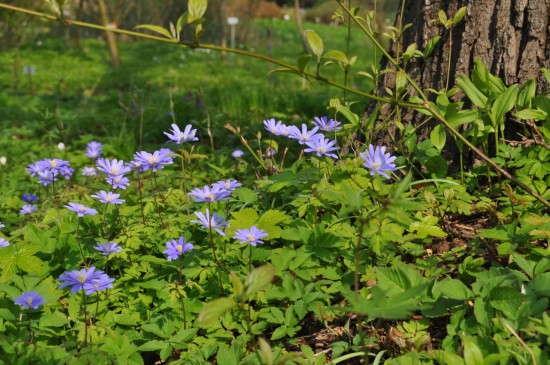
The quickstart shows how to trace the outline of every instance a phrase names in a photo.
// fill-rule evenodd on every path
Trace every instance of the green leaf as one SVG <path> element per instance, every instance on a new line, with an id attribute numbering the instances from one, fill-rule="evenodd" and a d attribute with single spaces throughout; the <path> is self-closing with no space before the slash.
<path id="1" fill-rule="evenodd" d="M 406 73 L 404 70 L 400 70 L 396 73 L 396 77 L 395 81 L 396 85 L 396 90 L 399 90 L 404 89 L 407 83 Z"/>
<path id="2" fill-rule="evenodd" d="M 206 11 L 207 7 L 207 0 L 189 0 L 188 3 L 188 14 L 189 12 L 188 19 L 187 18 L 188 23 L 191 23 L 198 19 L 202 18 Z"/>
<path id="3" fill-rule="evenodd" d="M 250 204 L 256 202 L 258 199 L 258 193 L 257 193 L 250 189 L 248 188 L 242 187 L 235 190 L 235 193 L 240 201 L 244 203 Z"/>
<path id="4" fill-rule="evenodd" d="M 324 47 L 323 42 L 320 36 L 313 30 L 306 30 L 305 33 L 308 44 L 313 53 L 317 56 L 317 57 L 319 61 L 323 53 Z"/>
<path id="5" fill-rule="evenodd" d="M 245 294 L 248 298 L 268 286 L 272 281 L 275 275 L 275 270 L 273 266 L 269 265 L 265 265 L 254 269 L 248 276 L 245 282 Z"/>
<path id="6" fill-rule="evenodd" d="M 165 341 L 155 340 L 151 340 L 138 347 L 138 350 L 143 352 L 146 351 L 158 351 L 163 349 L 168 346 L 169 346 L 169 343 Z"/>
<path id="7" fill-rule="evenodd" d="M 444 296 L 451 299 L 462 300 L 467 300 L 473 297 L 472 291 L 463 283 L 457 279 L 446 278 L 441 281 L 436 283 L 433 290 L 439 292 Z"/>
<path id="8" fill-rule="evenodd" d="M 439 19 L 440 25 L 445 26 L 446 26 L 447 21 L 447 17 L 445 12 L 442 10 L 440 10 L 439 13 Z"/>
<path id="9" fill-rule="evenodd" d="M 546 120 L 547 116 L 547 113 L 539 109 L 524 109 L 513 114 L 517 117 L 523 120 Z"/>
<path id="10" fill-rule="evenodd" d="M 536 95 L 536 80 L 530 79 L 521 86 L 518 93 L 517 104 L 520 109 L 530 108 L 533 101 Z"/>
<path id="11" fill-rule="evenodd" d="M 182 329 L 175 334 L 175 335 L 170 338 L 170 342 L 179 343 L 177 344 L 189 342 L 194 339 L 195 336 L 198 331 L 198 328 L 190 328 L 188 329 Z"/>
<path id="12" fill-rule="evenodd" d="M 461 110 L 446 116 L 447 121 L 455 128 L 467 123 L 471 123 L 478 118 L 480 113 L 479 110 L 474 109 L 470 110 Z"/>
<path id="13" fill-rule="evenodd" d="M 8 283 L 12 275 L 15 272 L 16 266 L 15 245 L 11 245 L 0 249 L 0 267 L 2 275 L 0 277 L 0 283 Z"/>
<path id="14" fill-rule="evenodd" d="M 324 58 L 340 62 L 346 65 L 350 63 L 347 57 L 344 52 L 337 50 L 331 50 L 326 52 L 323 56 L 323 58 Z"/>
<path id="15" fill-rule="evenodd" d="M 480 108 L 485 108 L 488 100 L 486 96 L 476 87 L 470 79 L 461 75 L 457 77 L 457 83 L 459 87 L 463 90 L 466 95 L 474 105 Z"/>
<path id="16" fill-rule="evenodd" d="M 499 95 L 491 108 L 490 116 L 494 127 L 503 124 L 505 114 L 509 112 L 514 107 L 516 102 L 518 89 L 517 90 L 517 85 L 513 85 L 508 88 L 500 95 Z"/>
<path id="17" fill-rule="evenodd" d="M 147 24 L 143 24 L 145 25 L 139 25 L 134 28 L 135 29 L 146 29 L 162 35 L 166 37 L 166 38 L 173 39 L 173 38 L 170 32 L 166 29 L 162 27 L 155 25 Z"/>
<path id="18" fill-rule="evenodd" d="M 220 298 L 207 303 L 204 306 L 200 312 L 198 318 L 199 325 L 203 327 L 209 327 L 213 326 L 217 324 L 220 317 L 228 311 L 235 307 L 237 303 L 233 299 L 229 298 Z"/>
<path id="19" fill-rule="evenodd" d="M 550 299 L 550 272 L 546 272 L 536 276 L 533 280 L 528 283 L 528 287 L 533 290 L 533 291 L 539 295 L 549 297 Z"/>
<path id="20" fill-rule="evenodd" d="M 436 36 L 432 38 L 431 38 L 426 45 L 425 50 L 424 48 L 423 56 L 425 59 L 430 56 L 435 48 L 435 47 L 441 38 L 440 36 Z"/>
<path id="21" fill-rule="evenodd" d="M 482 353 L 476 342 L 472 337 L 465 335 L 462 338 L 464 349 L 464 358 L 466 365 L 483 365 L 483 360 L 484 358 Z"/>
<path id="22" fill-rule="evenodd" d="M 241 280 L 238 276 L 234 271 L 231 271 L 230 276 L 233 286 L 233 293 L 236 297 L 240 297 L 243 294 L 244 290 L 244 286 Z"/>
<path id="23" fill-rule="evenodd" d="M 444 126 L 440 124 L 439 124 L 431 131 L 430 135 L 430 139 L 433 144 L 440 153 L 444 147 L 446 142 L 446 131 Z"/>
<path id="24" fill-rule="evenodd" d="M 421 221 L 417 221 L 413 222 L 409 225 L 409 231 L 416 232 L 415 236 L 419 238 L 426 238 L 427 236 L 440 237 L 445 237 L 447 234 L 437 225 L 438 221 L 438 218 L 433 216 L 424 216 Z"/>
<path id="25" fill-rule="evenodd" d="M 286 325 L 282 325 L 274 330 L 271 337 L 271 340 L 277 340 L 283 338 L 287 333 L 288 328 Z"/>
<path id="26" fill-rule="evenodd" d="M 465 7 L 461 7 L 456 13 L 453 19 L 453 24 L 456 25 L 463 19 L 466 13 L 467 9 L 466 5 Z"/>

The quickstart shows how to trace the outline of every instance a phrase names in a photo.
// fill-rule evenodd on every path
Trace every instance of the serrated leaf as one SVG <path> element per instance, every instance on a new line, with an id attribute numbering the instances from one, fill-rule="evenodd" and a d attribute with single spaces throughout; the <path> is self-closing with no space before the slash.
<path id="1" fill-rule="evenodd" d="M 473 294 L 471 290 L 463 283 L 457 279 L 447 278 L 437 283 L 434 287 L 434 291 L 436 290 L 444 296 L 451 299 L 462 300 L 467 300 L 472 298 Z"/>
<path id="2" fill-rule="evenodd" d="M 189 328 L 187 329 L 182 329 L 175 334 L 175 335 L 170 338 L 170 342 L 181 343 L 189 342 L 190 341 L 195 337 L 197 332 L 198 332 L 198 328 Z"/>
<path id="3" fill-rule="evenodd" d="M 162 27 L 155 25 L 147 24 L 143 24 L 145 25 L 139 25 L 134 28 L 135 29 L 146 29 L 162 35 L 169 39 L 173 39 L 173 38 L 170 32 L 166 29 Z"/>
<path id="4" fill-rule="evenodd" d="M 254 269 L 248 276 L 245 282 L 245 296 L 249 297 L 266 288 L 272 281 L 275 275 L 275 270 L 273 266 L 269 265 L 265 265 Z"/>
<path id="5" fill-rule="evenodd" d="M 313 53 L 317 56 L 317 57 L 319 61 L 323 53 L 324 47 L 323 42 L 320 36 L 313 30 L 306 30 L 305 33 L 308 44 Z"/>
<path id="6" fill-rule="evenodd" d="M 138 350 L 143 352 L 144 351 L 158 351 L 163 349 L 168 346 L 169 346 L 169 343 L 165 341 L 155 340 L 151 340 L 138 347 Z"/>
<path id="7" fill-rule="evenodd" d="M 282 325 L 274 330 L 271 337 L 271 340 L 277 340 L 283 338 L 287 333 L 288 328 L 286 325 Z"/>
<path id="8" fill-rule="evenodd" d="M 199 325 L 202 327 L 210 327 L 218 324 L 219 318 L 228 311 L 235 307 L 237 303 L 233 299 L 229 298 L 220 298 L 206 303 L 200 312 L 198 318 Z"/>

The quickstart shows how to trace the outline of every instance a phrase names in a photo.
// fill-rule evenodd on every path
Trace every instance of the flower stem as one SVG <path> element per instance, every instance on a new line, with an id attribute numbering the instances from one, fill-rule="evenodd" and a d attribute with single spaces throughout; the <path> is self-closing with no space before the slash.
<path id="1" fill-rule="evenodd" d="M 181 160 L 182 166 L 182 181 L 180 187 L 181 190 L 183 190 L 185 202 L 186 207 L 188 216 L 190 214 L 189 199 L 187 192 L 187 185 L 185 169 L 185 161 L 184 150 L 182 147 L 181 151 L 181 155 L 182 161 Z"/>
<path id="2" fill-rule="evenodd" d="M 163 229 L 166 229 L 166 226 L 163 220 L 158 203 L 156 193 L 156 191 L 158 188 L 156 180 L 156 176 L 154 172 L 152 172 L 151 177 L 151 189 L 157 213 L 161 222 Z"/>
<path id="3" fill-rule="evenodd" d="M 78 246 L 83 260 L 83 263 L 86 267 L 86 261 L 84 253 L 82 247 L 80 239 L 79 228 L 80 230 L 80 218 L 77 218 L 77 222 L 76 237 Z"/>
<path id="4" fill-rule="evenodd" d="M 83 286 L 82 287 L 83 302 L 84 316 L 84 322 L 85 326 L 84 333 L 84 337 L 83 346 L 87 346 L 88 324 L 87 308 L 86 293 Z"/>
<path id="5" fill-rule="evenodd" d="M 32 344 L 33 342 L 33 333 L 31 325 L 31 309 L 29 306 L 28 317 L 28 323 L 27 327 L 29 338 L 29 344 Z"/>
<path id="6" fill-rule="evenodd" d="M 138 171 L 137 173 L 138 179 L 138 190 L 139 194 L 140 208 L 142 217 L 142 221 L 143 225 L 146 225 L 146 222 L 144 212 L 144 206 L 142 194 L 142 184 L 141 175 Z"/>
<path id="7" fill-rule="evenodd" d="M 180 295 L 182 312 L 183 316 L 184 325 L 184 329 L 187 329 L 187 323 L 185 307 L 183 291 L 184 291 L 183 286 L 182 274 L 183 264 L 183 256 L 179 256 L 179 277 L 178 284 L 180 288 L 181 286 L 181 292 L 179 289 L 178 292 Z"/>

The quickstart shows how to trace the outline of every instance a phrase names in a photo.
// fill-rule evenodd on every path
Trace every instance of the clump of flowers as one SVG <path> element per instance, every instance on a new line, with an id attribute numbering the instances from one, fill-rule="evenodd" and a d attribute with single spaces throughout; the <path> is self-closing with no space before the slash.
<path id="1" fill-rule="evenodd" d="M 129 179 L 124 176 L 127 173 L 131 171 L 131 167 L 129 165 L 125 164 L 123 160 L 119 160 L 115 159 L 111 160 L 101 158 L 97 160 L 97 169 L 101 171 L 107 175 L 106 180 L 111 186 L 114 189 L 120 188 L 124 190 L 129 184 Z"/>
<path id="2" fill-rule="evenodd" d="M 67 271 L 58 278 L 58 281 L 63 283 L 59 286 L 59 290 L 66 287 L 71 287 L 71 292 L 75 293 L 81 290 L 87 295 L 93 294 L 94 292 L 101 291 L 111 288 L 114 281 L 115 280 L 111 278 L 101 270 L 96 270 L 96 268 L 92 266 L 92 267 L 79 270 Z"/>
<path id="3" fill-rule="evenodd" d="M 272 119 L 265 120 L 263 123 L 266 129 L 267 130 L 271 133 L 278 136 L 288 136 L 291 132 L 290 128 L 286 125 L 281 122 L 283 121 L 276 121 L 275 119 L 271 118 Z"/>
<path id="4" fill-rule="evenodd" d="M 47 186 L 57 180 L 57 176 L 62 175 L 65 179 L 69 179 L 74 171 L 70 166 L 69 162 L 67 161 L 55 158 L 47 159 L 41 160 L 33 164 L 28 165 L 27 170 L 31 177 L 38 176 L 39 182 L 45 186 Z"/>
<path id="5" fill-rule="evenodd" d="M 100 142 L 92 141 L 87 144 L 86 151 L 86 156 L 90 158 L 95 159 L 99 158 L 101 155 L 103 146 Z"/>
<path id="6" fill-rule="evenodd" d="M 359 154 L 364 161 L 364 166 L 370 170 L 370 175 L 374 176 L 374 175 L 378 174 L 383 176 L 388 179 L 390 178 L 389 173 L 397 170 L 396 166 L 394 162 L 396 158 L 389 153 L 385 153 L 386 147 L 384 146 L 381 147 L 377 146 L 376 148 L 370 143 L 368 150 L 364 153 Z"/>
<path id="7" fill-rule="evenodd" d="M 328 119 L 328 117 L 324 116 L 320 117 L 315 117 L 313 123 L 316 126 L 322 131 L 327 132 L 332 131 L 336 131 L 341 130 L 341 123 L 332 119 Z"/>

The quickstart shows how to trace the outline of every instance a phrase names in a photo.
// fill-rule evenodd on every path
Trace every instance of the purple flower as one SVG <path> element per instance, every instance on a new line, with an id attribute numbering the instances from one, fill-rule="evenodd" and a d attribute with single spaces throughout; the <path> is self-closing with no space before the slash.
<path id="1" fill-rule="evenodd" d="M 24 215 L 28 215 L 31 214 L 37 210 L 37 207 L 33 205 L 28 204 L 23 206 L 20 211 L 20 214 Z"/>
<path id="2" fill-rule="evenodd" d="M 274 156 L 277 152 L 278 151 L 271 147 L 267 147 L 265 153 L 263 156 L 268 158 Z"/>
<path id="3" fill-rule="evenodd" d="M 316 140 L 305 143 L 309 148 L 304 149 L 304 152 L 315 152 L 319 156 L 328 156 L 333 158 L 338 159 L 338 155 L 329 152 L 335 151 L 339 149 L 339 147 L 334 147 L 336 140 L 330 140 L 326 138 L 321 138 Z"/>
<path id="4" fill-rule="evenodd" d="M 125 200 L 121 199 L 119 199 L 120 194 L 116 194 L 112 192 L 107 192 L 102 190 L 95 194 L 91 196 L 99 200 L 103 203 L 108 204 L 114 204 L 112 205 L 120 204 L 124 203 Z"/>
<path id="5" fill-rule="evenodd" d="M 241 229 L 236 231 L 233 238 L 239 241 L 239 243 L 244 244 L 248 243 L 253 246 L 265 243 L 260 239 L 267 237 L 268 235 L 264 230 L 256 228 L 256 226 L 253 226 L 249 229 Z"/>
<path id="6" fill-rule="evenodd" d="M 193 213 L 200 219 L 198 220 L 193 220 L 190 222 L 201 224 L 201 228 L 206 229 L 213 229 L 221 235 L 225 237 L 225 233 L 217 227 L 226 227 L 229 223 L 223 221 L 224 217 L 219 216 L 215 212 L 211 217 L 210 214 L 209 209 L 206 209 L 206 215 L 201 212 L 197 212 Z"/>
<path id="7" fill-rule="evenodd" d="M 104 291 L 108 289 L 113 287 L 112 284 L 115 281 L 106 274 L 100 271 L 99 274 L 95 275 L 90 281 L 85 283 L 83 287 L 87 295 L 93 294 L 95 292 L 100 291 Z"/>
<path id="8" fill-rule="evenodd" d="M 78 217 L 82 217 L 85 215 L 93 215 L 97 214 L 97 210 L 90 208 L 78 203 L 75 203 L 69 202 L 68 205 L 65 205 L 65 209 L 66 208 L 78 214 Z"/>
<path id="9" fill-rule="evenodd" d="M 49 172 L 57 171 L 61 173 L 68 168 L 69 168 L 69 162 L 67 161 L 55 158 L 51 158 L 53 159 L 45 159 L 38 162 L 41 171 L 51 171 Z"/>
<path id="10" fill-rule="evenodd" d="M 298 140 L 301 145 L 306 143 L 318 139 L 325 137 L 321 134 L 316 134 L 320 127 L 315 127 L 308 132 L 306 124 L 302 124 L 302 130 L 294 126 L 290 127 L 291 131 L 289 136 L 290 138 Z"/>
<path id="11" fill-rule="evenodd" d="M 18 297 L 14 298 L 14 303 L 23 307 L 21 308 L 31 308 L 36 309 L 45 303 L 44 296 L 39 295 L 39 292 L 34 291 L 24 292 L 24 293 Z"/>
<path id="12" fill-rule="evenodd" d="M 163 253 L 168 255 L 167 260 L 170 261 L 176 259 L 184 253 L 194 248 L 193 244 L 185 242 L 185 238 L 181 237 L 177 241 L 173 240 L 166 243 L 167 248 Z"/>
<path id="13" fill-rule="evenodd" d="M 20 199 L 27 203 L 31 204 L 37 202 L 38 200 L 38 196 L 31 194 L 23 194 Z"/>
<path id="14" fill-rule="evenodd" d="M 237 187 L 241 187 L 243 185 L 242 184 L 235 180 L 231 180 L 229 179 L 225 181 L 219 181 L 213 184 L 213 188 L 219 187 L 221 191 L 222 190 L 224 189 L 228 191 L 232 191 L 236 189 Z"/>
<path id="15" fill-rule="evenodd" d="M 234 151 L 233 151 L 231 155 L 232 157 L 237 159 L 241 158 L 244 154 L 245 153 L 241 150 L 236 150 Z"/>
<path id="16" fill-rule="evenodd" d="M 38 174 L 38 178 L 39 182 L 45 186 L 45 187 L 57 180 L 56 176 L 57 174 L 56 172 L 44 171 L 39 171 Z"/>
<path id="17" fill-rule="evenodd" d="M 110 161 L 107 159 L 101 158 L 97 160 L 96 166 L 98 170 L 99 170 L 111 177 L 120 176 L 131 171 L 131 169 L 129 166 L 125 166 L 123 160 L 114 159 Z"/>
<path id="18" fill-rule="evenodd" d="M 111 186 L 114 189 L 121 188 L 119 189 L 125 190 L 129 185 L 129 179 L 121 175 L 120 176 L 108 177 L 107 176 L 106 180 Z"/>
<path id="19" fill-rule="evenodd" d="M 86 156 L 90 158 L 95 159 L 99 158 L 101 156 L 102 150 L 103 145 L 101 143 L 94 141 L 92 141 L 87 144 L 86 151 Z"/>
<path id="20" fill-rule="evenodd" d="M 163 133 L 169 137 L 170 141 L 174 142 L 178 144 L 182 144 L 184 142 L 198 141 L 198 137 L 195 137 L 197 129 L 192 129 L 192 125 L 186 125 L 183 133 L 176 124 L 171 124 L 172 130 L 171 129 L 172 134 L 165 132 Z"/>
<path id="21" fill-rule="evenodd" d="M 374 176 L 374 175 L 378 174 L 383 176 L 388 179 L 390 178 L 388 172 L 396 171 L 397 170 L 396 166 L 394 162 L 396 158 L 395 156 L 391 156 L 390 153 L 385 153 L 386 148 L 385 146 L 379 147 L 378 145 L 375 149 L 371 143 L 367 152 L 359 154 L 364 161 L 364 166 L 370 170 L 370 175 Z"/>
<path id="22" fill-rule="evenodd" d="M 218 186 L 212 186 L 212 187 L 205 185 L 202 189 L 196 188 L 192 190 L 189 194 L 194 197 L 196 202 L 211 202 L 228 199 L 229 196 L 231 192 L 225 189 L 222 189 Z"/>
<path id="23" fill-rule="evenodd" d="M 10 245 L 9 241 L 5 240 L 5 239 L 0 237 L 0 248 L 7 247 Z"/>
<path id="24" fill-rule="evenodd" d="M 134 156 L 134 165 L 139 166 L 138 171 L 142 172 L 146 171 L 150 169 L 154 172 L 158 169 L 164 168 L 164 165 L 173 163 L 173 158 L 168 155 L 172 153 L 172 151 L 168 149 L 160 149 L 162 150 L 156 151 L 152 154 L 145 151 L 137 152 Z"/>
<path id="25" fill-rule="evenodd" d="M 82 175 L 85 176 L 96 176 L 97 174 L 96 169 L 93 167 L 84 167 L 82 170 Z"/>
<path id="26" fill-rule="evenodd" d="M 95 247 L 94 245 L 94 249 L 101 252 L 103 255 L 108 256 L 111 254 L 121 252 L 121 248 L 117 243 L 113 242 L 106 242 L 103 244 L 99 242 L 98 241 Z"/>
<path id="27" fill-rule="evenodd" d="M 280 121 L 275 121 L 275 119 L 271 118 L 272 119 L 264 120 L 264 122 L 263 122 L 266 129 L 267 130 L 271 133 L 275 135 L 286 136 L 290 133 L 289 127 L 288 127 Z"/>
<path id="28" fill-rule="evenodd" d="M 109 278 L 103 271 L 97 270 L 93 266 L 88 269 L 84 268 L 80 270 L 67 271 L 58 278 L 58 281 L 62 282 L 58 289 L 70 286 L 72 294 L 84 289 L 87 295 L 91 294 L 96 291 L 104 290 L 108 288 L 112 288 L 113 279 Z"/>
<path id="29" fill-rule="evenodd" d="M 319 127 L 319 129 L 326 132 L 329 131 L 340 130 L 341 128 L 341 123 L 332 119 L 329 119 L 325 116 L 321 117 L 315 117 L 313 122 L 315 126 Z"/>

